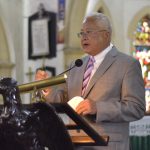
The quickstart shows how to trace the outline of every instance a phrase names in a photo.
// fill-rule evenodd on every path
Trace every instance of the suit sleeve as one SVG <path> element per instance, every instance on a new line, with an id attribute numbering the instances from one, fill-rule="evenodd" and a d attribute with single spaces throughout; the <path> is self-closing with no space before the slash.
<path id="1" fill-rule="evenodd" d="M 100 101 L 96 102 L 97 108 L 97 114 L 96 121 L 99 122 L 107 121 L 108 122 L 128 122 L 132 121 L 137 120 L 143 117 L 145 113 L 145 91 L 144 84 L 141 72 L 141 67 L 138 61 L 134 61 L 133 63 L 129 65 L 127 70 L 123 77 L 121 90 L 120 97 L 121 97 L 120 99 L 118 95 L 118 99 L 115 97 L 110 97 L 109 101 Z"/>
<path id="2" fill-rule="evenodd" d="M 62 102 L 67 102 L 68 100 L 68 88 L 67 87 L 68 81 L 67 80 L 69 79 L 66 79 L 66 83 L 64 83 L 52 88 L 52 90 L 51 94 L 50 94 L 47 96 L 45 98 L 47 102 L 59 102 L 57 103 Z M 74 63 L 73 61 L 69 68 L 72 68 L 70 67 L 74 66 Z M 66 73 L 68 77 L 68 75 L 70 73 Z"/>
<path id="3" fill-rule="evenodd" d="M 51 103 L 52 102 L 56 102 L 54 103 L 59 102 L 57 103 L 63 102 L 67 102 L 68 100 L 67 88 L 65 83 L 63 84 L 62 84 L 56 87 L 53 87 L 52 90 L 51 94 L 49 94 L 49 95 L 45 97 L 46 101 Z"/>

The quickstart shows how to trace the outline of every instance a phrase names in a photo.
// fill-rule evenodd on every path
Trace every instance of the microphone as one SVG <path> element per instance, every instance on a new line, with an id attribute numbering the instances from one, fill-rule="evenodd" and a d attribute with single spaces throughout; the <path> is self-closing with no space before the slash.
<path id="1" fill-rule="evenodd" d="M 75 62 L 75 66 L 79 67 L 82 66 L 83 62 L 81 59 L 77 59 Z"/>
<path id="2" fill-rule="evenodd" d="M 58 75 L 58 76 L 63 74 L 69 71 L 75 67 L 79 67 L 82 66 L 83 62 L 81 59 L 77 59 L 75 62 L 75 64 L 70 68 L 59 74 Z"/>

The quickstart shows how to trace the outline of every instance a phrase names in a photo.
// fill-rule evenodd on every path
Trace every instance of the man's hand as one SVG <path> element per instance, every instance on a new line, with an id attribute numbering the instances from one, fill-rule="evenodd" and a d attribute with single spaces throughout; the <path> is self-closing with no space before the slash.
<path id="1" fill-rule="evenodd" d="M 38 70 L 35 75 L 35 80 L 41 80 L 45 79 L 49 77 L 47 72 L 42 70 Z"/>
<path id="2" fill-rule="evenodd" d="M 87 99 L 84 100 L 77 105 L 79 106 L 77 106 L 75 111 L 79 114 L 87 115 L 88 114 L 96 114 L 97 111 L 96 107 L 96 103 L 94 101 Z"/>
<path id="3" fill-rule="evenodd" d="M 38 70 L 36 73 L 35 78 L 35 80 L 42 80 L 48 78 L 49 76 L 47 72 L 42 70 Z M 44 94 L 42 95 L 46 96 L 49 95 L 51 91 L 51 88 L 49 87 L 47 88 L 46 88 L 40 91 Z"/>

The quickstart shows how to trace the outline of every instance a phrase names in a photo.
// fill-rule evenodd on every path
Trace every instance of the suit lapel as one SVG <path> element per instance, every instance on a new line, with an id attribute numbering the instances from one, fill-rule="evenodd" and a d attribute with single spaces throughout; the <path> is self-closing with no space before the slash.
<path id="1" fill-rule="evenodd" d="M 98 79 L 101 78 L 101 77 L 107 70 L 116 59 L 117 51 L 115 47 L 113 47 L 109 53 L 108 51 L 108 55 L 107 53 L 103 61 L 100 65 L 90 81 L 90 82 L 86 91 L 85 90 L 85 95 L 84 93 L 83 97 L 87 97 L 88 94 L 91 90 Z"/>

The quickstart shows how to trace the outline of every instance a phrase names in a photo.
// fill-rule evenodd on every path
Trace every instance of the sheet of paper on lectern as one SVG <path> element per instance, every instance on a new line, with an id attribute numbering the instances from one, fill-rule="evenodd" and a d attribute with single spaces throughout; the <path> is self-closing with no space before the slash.
<path id="1" fill-rule="evenodd" d="M 74 97 L 70 100 L 68 102 L 69 105 L 75 110 L 79 103 L 85 99 L 81 98 L 83 97 L 78 96 Z"/>

